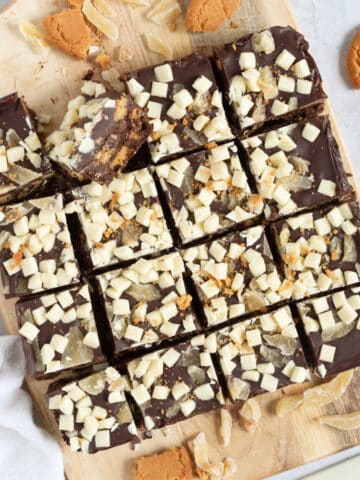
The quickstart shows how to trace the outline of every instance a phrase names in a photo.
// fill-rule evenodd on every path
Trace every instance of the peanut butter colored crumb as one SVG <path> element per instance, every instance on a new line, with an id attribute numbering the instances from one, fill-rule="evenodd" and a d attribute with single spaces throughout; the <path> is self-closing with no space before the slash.
<path id="1" fill-rule="evenodd" d="M 45 17 L 43 23 L 48 35 L 52 41 L 54 43 L 66 53 L 77 57 L 81 59 L 86 59 L 88 50 L 92 43 L 91 31 L 86 23 L 80 8 L 73 8 L 71 9 L 66 9 L 56 14 Z"/>
<path id="2" fill-rule="evenodd" d="M 142 457 L 137 460 L 134 466 L 133 475 L 133 480 L 192 480 L 194 476 L 193 469 L 193 464 L 189 453 L 185 447 L 169 449 L 160 454 L 156 454 L 148 457 Z"/>
<path id="3" fill-rule="evenodd" d="M 213 31 L 217 30 L 224 21 L 230 18 L 240 4 L 240 0 L 191 0 L 187 11 L 185 23 L 187 29 L 191 31 L 198 32 Z"/>
<path id="4" fill-rule="evenodd" d="M 95 62 L 101 66 L 102 70 L 108 70 L 110 67 L 111 60 L 109 56 L 105 54 L 100 54 L 95 58 Z"/>

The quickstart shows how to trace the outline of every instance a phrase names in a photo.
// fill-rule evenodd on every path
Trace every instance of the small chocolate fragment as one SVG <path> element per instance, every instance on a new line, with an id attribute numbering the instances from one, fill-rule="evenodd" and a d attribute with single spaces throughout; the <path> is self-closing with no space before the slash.
<path id="1" fill-rule="evenodd" d="M 127 365 L 132 384 L 131 394 L 141 411 L 145 427 L 150 430 L 166 426 L 196 415 L 217 409 L 224 405 L 224 400 L 211 358 L 205 347 L 205 336 L 201 335 L 185 343 L 146 355 L 141 358 L 133 360 Z"/>
<path id="2" fill-rule="evenodd" d="M 150 260 L 141 259 L 126 268 L 106 273 L 98 277 L 99 282 L 104 300 L 108 319 L 110 324 L 114 340 L 116 354 L 141 346 L 149 346 L 170 338 L 180 337 L 199 328 L 192 307 L 192 296 L 187 292 L 183 278 L 185 267 L 182 259 L 179 253 L 175 252 L 170 254 Z"/>
<path id="3" fill-rule="evenodd" d="M 0 269 L 4 292 L 6 297 L 27 295 L 78 283 L 80 274 L 72 246 L 63 205 L 63 198 L 62 194 L 57 195 L 25 201 L 21 203 L 0 208 Z"/>
<path id="4" fill-rule="evenodd" d="M 339 291 L 330 295 L 320 297 L 300 303 L 297 306 L 311 346 L 312 353 L 316 361 L 317 373 L 322 377 L 354 368 L 360 365 L 360 351 L 358 347 L 360 340 L 360 288 L 353 288 Z"/>
<path id="5" fill-rule="evenodd" d="M 156 170 L 169 205 L 174 222 L 178 230 L 183 244 L 216 233 L 223 231 L 236 224 L 242 224 L 261 215 L 263 208 L 263 202 L 261 196 L 251 192 L 246 175 L 241 165 L 237 148 L 233 142 L 215 148 L 190 155 L 158 166 Z"/>
<path id="6" fill-rule="evenodd" d="M 123 169 L 145 141 L 152 129 L 150 125 L 145 111 L 134 103 L 130 96 L 120 94 L 114 91 L 107 91 L 103 84 L 88 80 L 84 82 L 79 96 L 70 101 L 62 123 L 58 129 L 48 136 L 47 142 L 50 158 L 58 164 L 66 174 L 81 182 L 94 180 L 101 183 L 109 183 L 117 173 Z"/>
<path id="7" fill-rule="evenodd" d="M 209 243 L 191 247 L 183 252 L 184 259 L 201 301 L 208 325 L 220 324 L 230 319 L 242 316 L 247 313 L 261 310 L 266 306 L 274 304 L 286 299 L 290 296 L 286 284 L 282 279 L 278 272 L 262 226 L 256 226 L 243 231 L 233 233 Z"/>
<path id="8" fill-rule="evenodd" d="M 77 212 L 85 238 L 81 245 L 84 251 L 84 255 L 90 264 L 90 268 L 94 269 L 134 259 L 170 248 L 174 243 L 168 230 L 163 211 L 159 201 L 155 183 L 149 169 L 143 169 L 132 172 L 118 175 L 107 185 L 103 185 L 93 182 L 73 192 L 74 202 L 67 205 L 67 212 Z"/>
<path id="9" fill-rule="evenodd" d="M 49 395 L 48 402 L 49 409 L 53 412 L 65 442 L 70 446 L 73 452 L 79 451 L 90 454 L 127 443 L 138 439 L 137 431 L 132 414 L 125 396 L 125 392 L 129 387 L 127 378 L 120 375 L 116 369 L 110 367 L 77 381 L 66 384 Z"/>
<path id="10" fill-rule="evenodd" d="M 34 192 L 48 179 L 52 176 L 53 172 L 51 168 L 50 163 L 44 154 L 41 143 L 37 135 L 35 127 L 30 113 L 24 101 L 19 97 L 16 92 L 0 99 L 0 205 L 11 201 L 20 200 Z"/>
<path id="11" fill-rule="evenodd" d="M 317 212 L 304 214 L 273 224 L 272 229 L 281 257 L 281 265 L 294 299 L 302 299 L 311 295 L 341 287 L 354 285 L 360 281 L 360 213 L 359 206 L 356 202 L 352 202 L 333 207 L 328 207 Z"/>
<path id="12" fill-rule="evenodd" d="M 337 143 L 332 133 L 328 117 L 320 117 L 311 120 L 289 125 L 267 133 L 246 139 L 242 143 L 247 152 L 251 172 L 255 179 L 259 193 L 263 196 L 266 204 L 265 215 L 268 219 L 272 220 L 298 212 L 306 208 L 312 208 L 325 205 L 335 200 L 346 200 L 352 191 L 345 173 Z"/>
<path id="13" fill-rule="evenodd" d="M 310 379 L 309 374 L 296 327 L 289 308 L 286 306 L 272 312 L 240 322 L 236 324 L 209 335 L 206 340 L 206 345 L 210 353 L 216 353 L 219 359 L 223 375 L 224 375 L 231 398 L 235 402 L 247 399 L 265 392 L 272 392 L 292 383 L 302 383 Z"/>
<path id="14" fill-rule="evenodd" d="M 172 62 L 145 69 L 127 75 L 127 88 L 137 104 L 141 107 L 147 107 L 149 117 L 153 126 L 153 131 L 148 140 L 153 160 L 156 164 L 160 160 L 168 159 L 181 152 L 187 154 L 212 141 L 228 140 L 233 137 L 226 118 L 222 101 L 222 96 L 217 87 L 210 60 L 203 54 L 194 54 L 188 57 Z"/>
<path id="15" fill-rule="evenodd" d="M 49 295 L 45 295 L 17 303 L 16 308 L 20 335 L 22 336 L 27 363 L 28 373 L 42 379 L 49 375 L 57 374 L 69 369 L 73 370 L 77 367 L 83 367 L 106 361 L 101 351 L 99 339 L 90 297 L 88 285 L 86 284 L 81 286 Z"/>
<path id="16" fill-rule="evenodd" d="M 269 29 L 249 35 L 235 42 L 216 49 L 215 54 L 216 62 L 226 94 L 227 100 L 231 107 L 234 122 L 242 136 L 257 130 L 269 121 L 290 120 L 300 116 L 318 106 L 326 97 L 322 87 L 322 82 L 320 74 L 314 60 L 309 53 L 309 45 L 301 34 L 289 26 L 283 27 L 276 26 Z"/>

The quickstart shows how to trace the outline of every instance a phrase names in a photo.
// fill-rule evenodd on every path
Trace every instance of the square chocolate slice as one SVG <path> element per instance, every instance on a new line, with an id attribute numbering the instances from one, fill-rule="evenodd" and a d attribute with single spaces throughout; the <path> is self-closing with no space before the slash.
<path id="1" fill-rule="evenodd" d="M 267 392 L 273 392 L 292 383 L 302 383 L 310 379 L 308 370 L 296 327 L 289 308 L 286 306 L 272 312 L 240 322 L 232 326 L 211 334 L 205 339 L 209 353 L 217 353 L 232 401 L 246 400 L 251 397 Z"/>
<path id="2" fill-rule="evenodd" d="M 23 100 L 19 97 L 17 92 L 0 99 L 0 204 L 21 199 L 35 191 L 53 174 L 50 163 L 44 154 L 41 143 L 37 135 L 32 116 Z"/>
<path id="3" fill-rule="evenodd" d="M 206 351 L 204 334 L 188 342 L 180 344 L 170 348 L 148 354 L 139 359 L 135 359 L 128 364 L 128 370 L 132 384 L 131 394 L 141 411 L 145 427 L 149 430 L 166 426 L 196 415 L 217 409 L 224 405 L 224 398 L 215 371 L 210 354 Z"/>
<path id="4" fill-rule="evenodd" d="M 88 285 L 81 286 L 55 293 L 41 296 L 17 303 L 16 308 L 20 335 L 22 336 L 29 375 L 34 375 L 38 378 L 42 378 L 47 375 L 60 373 L 65 370 L 69 369 L 73 370 L 77 367 L 83 367 L 98 363 L 106 360 L 101 351 Z"/>
<path id="5" fill-rule="evenodd" d="M 360 337 L 360 288 L 354 288 L 339 291 L 335 293 L 299 303 L 297 307 L 307 334 L 312 354 L 315 359 L 318 374 L 323 377 L 360 366 L 360 351 L 359 347 Z"/>
<path id="6" fill-rule="evenodd" d="M 337 143 L 332 133 L 328 117 L 318 117 L 318 118 L 283 127 L 258 136 L 246 139 L 242 143 L 247 152 L 250 169 L 255 179 L 259 193 L 264 197 L 266 205 L 265 210 L 265 216 L 271 220 L 298 212 L 304 209 L 324 205 L 336 199 L 343 199 L 350 194 L 351 188 L 347 180 Z"/>
<path id="7" fill-rule="evenodd" d="M 109 183 L 117 172 L 122 170 L 146 140 L 152 129 L 144 110 L 134 103 L 131 97 L 126 95 L 121 95 L 113 91 L 107 91 L 101 82 L 85 81 L 81 89 L 81 94 L 69 102 L 66 114 L 60 127 L 47 138 L 47 146 L 51 160 L 56 162 L 65 173 L 81 182 L 94 180 L 103 183 Z"/>
<path id="8" fill-rule="evenodd" d="M 243 231 L 233 233 L 209 243 L 192 247 L 183 251 L 183 256 L 202 305 L 208 325 L 220 324 L 230 319 L 238 317 L 250 312 L 260 311 L 266 306 L 280 302 L 289 296 L 287 283 L 283 282 L 277 270 L 264 230 L 263 226 L 256 226 Z"/>
<path id="9" fill-rule="evenodd" d="M 48 406 L 54 415 L 64 440 L 74 452 L 79 451 L 86 454 L 90 454 L 110 448 L 118 446 L 131 441 L 137 441 L 138 437 L 137 431 L 131 411 L 124 393 L 129 389 L 127 378 L 122 376 L 112 366 L 106 369 L 74 382 L 68 383 L 54 391 L 48 396 Z"/>
<path id="10" fill-rule="evenodd" d="M 93 182 L 74 191 L 75 201 L 67 206 L 67 212 L 77 211 L 85 239 L 84 244 L 85 256 L 90 268 L 95 269 L 112 264 L 130 260 L 169 248 L 174 243 L 168 230 L 154 180 L 148 168 L 124 174 L 120 174 L 107 185 L 103 185 Z"/>
<path id="11" fill-rule="evenodd" d="M 233 116 L 235 124 L 242 136 L 258 129 L 269 121 L 291 119 L 295 117 L 304 115 L 310 111 L 320 107 L 320 102 L 327 97 L 322 88 L 322 82 L 320 74 L 316 65 L 308 50 L 309 45 L 301 34 L 289 26 L 285 27 L 276 26 L 269 29 L 249 35 L 223 47 L 217 48 L 215 52 L 216 62 Z"/>
<path id="12" fill-rule="evenodd" d="M 167 339 L 181 336 L 197 329 L 198 325 L 192 307 L 192 298 L 186 289 L 183 278 L 185 267 L 182 259 L 179 253 L 175 252 L 164 256 L 149 260 L 141 259 L 126 268 L 106 273 L 98 277 L 114 341 L 115 354 L 141 346 L 149 346 Z"/>
<path id="13" fill-rule="evenodd" d="M 78 282 L 80 274 L 71 241 L 63 205 L 63 198 L 61 194 L 53 196 L 25 201 L 21 203 L 0 208 L 0 270 L 5 296 L 22 296 L 70 285 Z"/>
<path id="14" fill-rule="evenodd" d="M 350 286 L 360 282 L 360 209 L 357 203 L 351 202 L 312 213 L 307 213 L 273 224 L 272 228 L 281 257 L 283 271 L 291 289 L 293 299 L 300 299 L 321 292 L 335 289 L 346 285 Z"/>
<path id="15" fill-rule="evenodd" d="M 183 59 L 149 68 L 130 74 L 126 77 L 128 90 L 140 107 L 147 107 L 153 130 L 148 141 L 154 163 L 182 152 L 187 154 L 212 141 L 218 141 L 227 140 L 233 137 L 226 118 L 222 101 L 222 96 L 217 87 L 210 60 L 204 54 L 194 54 Z"/>
<path id="16" fill-rule="evenodd" d="M 236 145 L 232 142 L 215 148 L 190 155 L 156 167 L 156 171 L 164 191 L 176 226 L 183 244 L 225 230 L 234 225 L 243 223 L 260 215 L 263 209 L 263 202 L 261 196 L 251 192 L 246 175 L 241 165 Z"/>

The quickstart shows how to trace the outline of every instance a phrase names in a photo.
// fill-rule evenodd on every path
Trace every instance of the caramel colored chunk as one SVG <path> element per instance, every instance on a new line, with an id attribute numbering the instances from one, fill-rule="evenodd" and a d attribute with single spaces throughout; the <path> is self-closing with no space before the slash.
<path id="1" fill-rule="evenodd" d="M 78 7 L 73 9 L 66 9 L 56 14 L 48 16 L 42 21 L 50 38 L 54 43 L 66 53 L 77 57 L 81 59 L 86 59 L 87 53 L 89 48 L 92 43 L 91 31 L 86 22 L 80 9 Z"/>
<path id="2" fill-rule="evenodd" d="M 82 7 L 83 3 L 84 0 L 67 0 L 67 3 L 71 6 L 78 7 Z"/>
<path id="3" fill-rule="evenodd" d="M 237 8 L 241 0 L 191 0 L 188 9 L 186 16 L 186 28 L 191 31 L 197 32 L 212 31 L 217 30 L 224 21 L 231 17 L 234 12 Z"/>
<path id="4" fill-rule="evenodd" d="M 162 453 L 146 457 L 142 457 L 137 460 L 134 467 L 134 480 L 162 480 L 192 480 L 193 476 L 193 464 L 189 453 L 185 447 L 168 449 Z"/>
<path id="5" fill-rule="evenodd" d="M 348 61 L 347 61 L 350 78 L 353 85 L 355 89 L 360 89 L 360 31 L 358 31 L 354 37 L 351 44 L 348 56 Z"/>

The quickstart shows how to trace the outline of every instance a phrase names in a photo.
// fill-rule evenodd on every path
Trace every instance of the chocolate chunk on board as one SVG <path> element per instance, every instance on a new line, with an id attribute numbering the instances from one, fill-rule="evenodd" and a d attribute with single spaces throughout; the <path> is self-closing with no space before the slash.
<path id="1" fill-rule="evenodd" d="M 314 60 L 309 52 L 309 46 L 303 35 L 288 26 L 284 27 L 275 26 L 269 29 L 249 35 L 230 44 L 215 49 L 215 60 L 225 92 L 227 101 L 230 106 L 234 122 L 242 137 L 260 128 L 268 122 L 282 120 L 289 120 L 302 115 L 320 104 L 326 97 L 322 87 L 322 82 L 320 74 Z"/>
<path id="2" fill-rule="evenodd" d="M 289 125 L 276 130 L 243 140 L 242 144 L 247 153 L 249 165 L 256 182 L 258 191 L 263 197 L 266 204 L 265 211 L 265 216 L 271 220 L 299 212 L 303 209 L 323 206 L 335 200 L 346 200 L 350 195 L 352 190 L 348 182 L 337 143 L 333 135 L 328 117 L 319 117 L 311 120 Z"/>
<path id="3" fill-rule="evenodd" d="M 0 208 L 0 269 L 4 292 L 6 297 L 27 295 L 78 283 L 80 275 L 77 262 L 75 258 L 65 215 L 62 195 L 58 194 L 53 196 L 25 201 L 21 203 Z"/>
<path id="4" fill-rule="evenodd" d="M 114 368 L 110 367 L 80 380 L 68 383 L 49 394 L 48 405 L 54 416 L 65 442 L 69 445 L 72 451 L 92 454 L 106 449 L 118 446 L 131 441 L 138 441 L 137 431 L 131 411 L 125 396 L 125 392 L 129 387 L 127 378 L 123 376 Z"/>
<path id="5" fill-rule="evenodd" d="M 360 337 L 360 287 L 339 291 L 335 293 L 299 303 L 297 307 L 307 335 L 313 356 L 316 361 L 316 371 L 322 377 L 360 366 L 360 351 L 359 347 Z"/>
<path id="6" fill-rule="evenodd" d="M 240 232 L 236 232 L 208 243 L 195 246 L 183 251 L 183 257 L 199 296 L 208 325 L 219 324 L 248 313 L 261 310 L 265 307 L 283 301 L 289 297 L 288 285 L 278 273 L 265 233 L 264 227 L 256 226 Z"/>
<path id="7" fill-rule="evenodd" d="M 263 202 L 260 195 L 251 192 L 246 175 L 241 165 L 236 145 L 232 142 L 206 151 L 202 151 L 155 167 L 171 211 L 174 222 L 183 244 L 223 231 L 237 224 L 242 224 L 261 215 L 263 208 Z"/>
<path id="8" fill-rule="evenodd" d="M 0 99 L 0 203 L 2 204 L 22 199 L 39 189 L 42 184 L 52 176 L 53 172 L 51 168 L 50 163 L 43 151 L 42 145 L 38 137 L 32 116 L 23 100 L 19 97 L 16 92 Z"/>
<path id="9" fill-rule="evenodd" d="M 212 141 L 228 140 L 233 137 L 226 118 L 222 101 L 222 96 L 217 87 L 210 60 L 204 54 L 194 54 L 188 57 L 172 62 L 144 69 L 126 76 L 128 90 L 140 107 L 147 107 L 153 130 L 148 140 L 152 158 L 155 163 L 181 153 L 187 154 Z"/>
<path id="10" fill-rule="evenodd" d="M 210 354 L 206 351 L 204 335 L 200 335 L 187 342 L 182 343 L 173 347 L 152 353 L 131 361 L 128 365 L 128 370 L 132 384 L 131 394 L 141 411 L 144 423 L 147 430 L 163 427 L 185 419 L 195 415 L 211 411 L 220 408 L 224 405 L 224 398 L 215 371 Z"/>
<path id="11" fill-rule="evenodd" d="M 69 102 L 65 116 L 58 130 L 49 135 L 47 139 L 47 147 L 51 159 L 58 164 L 65 174 L 75 178 L 80 182 L 95 180 L 102 183 L 109 183 L 116 174 L 123 169 L 146 140 L 152 129 L 148 120 L 145 110 L 136 105 L 130 96 L 111 91 L 107 91 L 103 84 L 88 80 L 84 82 L 80 95 Z"/>
<path id="12" fill-rule="evenodd" d="M 78 367 L 83 367 L 107 361 L 101 351 L 99 339 L 89 292 L 89 288 L 86 284 L 81 286 L 55 293 L 34 298 L 17 303 L 16 310 L 19 328 L 19 332 L 22 337 L 27 364 L 28 373 L 38 378 L 59 374 L 68 369 L 74 370 Z"/>
<path id="13" fill-rule="evenodd" d="M 167 339 L 179 338 L 185 334 L 195 331 L 199 326 L 192 308 L 192 298 L 186 289 L 183 277 L 185 270 L 183 261 L 179 253 L 175 252 L 164 256 L 149 260 L 141 259 L 124 269 L 108 272 L 98 277 L 108 319 L 112 331 L 116 355 L 117 354 L 142 346 L 148 347 Z"/>
<path id="14" fill-rule="evenodd" d="M 77 212 L 83 235 L 79 242 L 89 268 L 95 269 L 131 260 L 170 248 L 174 243 L 168 230 L 163 211 L 158 198 L 158 194 L 154 180 L 148 168 L 118 175 L 107 186 L 94 182 L 73 191 L 73 196 L 75 200 L 67 205 L 67 213 Z"/>
<path id="15" fill-rule="evenodd" d="M 302 299 L 311 295 L 341 287 L 354 285 L 360 281 L 360 213 L 359 206 L 356 202 L 352 202 L 333 207 L 328 207 L 317 212 L 303 214 L 273 224 L 272 229 L 281 257 L 281 265 L 294 299 Z"/>
<path id="16" fill-rule="evenodd" d="M 270 313 L 248 319 L 209 335 L 206 340 L 208 351 L 213 354 L 217 354 L 231 399 L 235 402 L 268 392 L 273 392 L 278 389 L 293 383 L 302 383 L 311 379 L 309 374 L 295 323 L 292 317 L 289 306 L 285 306 Z"/>

